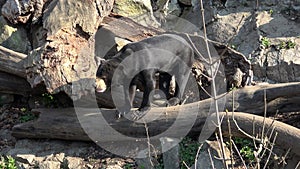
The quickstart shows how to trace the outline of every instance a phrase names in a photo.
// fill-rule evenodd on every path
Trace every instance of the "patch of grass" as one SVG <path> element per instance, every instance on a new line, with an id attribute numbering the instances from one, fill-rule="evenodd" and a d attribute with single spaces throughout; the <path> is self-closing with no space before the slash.
<path id="1" fill-rule="evenodd" d="M 235 138 L 233 139 L 237 146 L 240 152 L 240 153 L 245 160 L 249 162 L 254 162 L 255 159 L 254 152 L 255 149 L 253 141 L 249 139 L 241 138 Z"/>
<path id="2" fill-rule="evenodd" d="M 37 118 L 37 115 L 29 111 L 25 108 L 23 108 L 19 109 L 23 112 L 25 113 L 19 117 L 19 121 L 22 123 L 27 122 L 33 120 Z"/>
<path id="3" fill-rule="evenodd" d="M 130 163 L 126 163 L 123 167 L 123 169 L 134 169 L 135 167 L 135 165 Z"/>
<path id="4" fill-rule="evenodd" d="M 271 42 L 270 42 L 269 38 L 265 37 L 262 37 L 261 42 L 262 46 L 266 47 L 264 48 L 269 48 L 271 46 Z"/>
<path id="5" fill-rule="evenodd" d="M 296 43 L 291 41 L 290 39 L 288 42 L 287 40 L 287 49 L 290 49 L 295 48 L 296 44 Z"/>
<path id="6" fill-rule="evenodd" d="M 295 48 L 296 44 L 296 43 L 290 40 L 286 41 L 281 41 L 278 47 L 276 48 L 281 49 L 291 49 Z"/>
<path id="7" fill-rule="evenodd" d="M 192 166 L 194 164 L 198 149 L 200 145 L 201 144 L 196 141 L 195 141 L 190 138 L 187 137 L 182 140 L 183 141 L 179 144 L 180 148 L 180 153 L 179 151 L 180 157 L 180 168 L 184 169 L 187 167 L 183 164 L 183 160 L 188 166 Z"/>
<path id="8" fill-rule="evenodd" d="M 10 156 L 0 156 L 0 169 L 17 169 L 17 168 L 16 164 L 15 159 Z"/>
<path id="9" fill-rule="evenodd" d="M 180 168 L 182 169 L 186 169 L 186 167 L 183 162 L 185 162 L 188 166 L 192 166 L 194 164 L 198 149 L 200 145 L 201 144 L 196 141 L 195 141 L 188 137 L 185 137 L 179 144 L 179 152 Z M 164 169 L 163 155 L 159 155 L 157 161 L 158 162 L 155 166 L 155 169 Z M 143 168 L 143 166 L 138 166 L 141 168 Z"/>

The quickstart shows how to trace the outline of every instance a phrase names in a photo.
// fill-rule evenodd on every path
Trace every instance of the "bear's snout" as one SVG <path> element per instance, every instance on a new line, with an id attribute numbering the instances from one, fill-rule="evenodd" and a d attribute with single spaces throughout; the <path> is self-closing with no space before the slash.
<path id="1" fill-rule="evenodd" d="M 96 78 L 96 92 L 102 93 L 103 92 L 107 89 L 107 87 L 104 80 L 100 78 Z"/>

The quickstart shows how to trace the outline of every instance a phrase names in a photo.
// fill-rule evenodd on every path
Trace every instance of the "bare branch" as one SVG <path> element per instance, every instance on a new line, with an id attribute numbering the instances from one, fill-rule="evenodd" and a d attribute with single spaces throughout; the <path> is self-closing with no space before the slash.
<path id="1" fill-rule="evenodd" d="M 265 163 L 264 167 L 262 168 L 265 169 L 266 168 L 270 158 L 272 154 L 273 149 L 275 144 L 275 139 L 276 141 L 277 135 L 279 133 L 276 132 L 272 143 L 270 152 L 266 162 Z"/>

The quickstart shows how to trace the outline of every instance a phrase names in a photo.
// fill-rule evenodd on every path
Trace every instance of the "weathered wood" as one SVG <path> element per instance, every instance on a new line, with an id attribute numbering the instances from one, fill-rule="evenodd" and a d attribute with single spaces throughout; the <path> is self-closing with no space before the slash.
<path id="1" fill-rule="evenodd" d="M 146 134 L 144 124 L 142 120 L 135 122 L 122 118 L 117 121 L 115 110 L 103 109 L 93 108 L 93 105 L 88 105 L 89 108 L 78 107 L 66 109 L 43 109 L 33 110 L 41 113 L 39 118 L 35 121 L 17 125 L 13 129 L 13 135 L 17 137 L 42 138 L 49 138 L 73 140 L 91 140 L 85 133 L 93 134 L 96 131 L 98 131 L 97 136 L 92 136 L 93 140 L 110 141 L 118 141 L 118 135 L 114 135 L 109 129 L 113 129 L 125 135 L 134 137 L 145 138 Z M 148 122 L 147 126 L 149 130 L 149 135 L 155 137 L 160 137 L 157 134 L 164 132 L 173 125 L 178 126 L 167 134 L 168 137 L 177 137 L 188 133 L 191 128 L 190 134 L 199 133 L 202 129 L 205 122 L 210 115 L 211 105 L 211 98 L 197 102 L 173 107 L 153 107 L 147 115 L 143 119 Z M 248 87 L 235 92 L 240 100 L 235 100 L 239 105 L 238 110 L 244 110 L 252 114 L 240 113 L 236 113 L 236 119 L 241 128 L 252 134 L 252 125 L 251 121 L 255 116 L 257 126 L 256 130 L 263 125 L 261 117 L 253 115 L 252 113 L 262 115 L 264 111 L 263 105 L 263 98 L 264 90 L 266 90 L 268 100 L 274 100 L 287 97 L 292 98 L 299 97 L 300 93 L 299 87 L 300 83 L 294 83 L 292 84 L 282 84 L 262 86 Z M 300 130 L 279 122 L 272 124 L 276 127 L 275 130 L 281 136 L 288 139 L 278 139 L 279 143 L 287 148 L 294 145 L 295 153 L 299 154 L 300 146 L 292 144 L 300 142 Z M 292 107 L 300 110 L 299 104 L 287 100 L 278 103 L 279 108 L 287 105 L 296 104 Z M 234 135 L 238 135 L 239 130 L 232 128 Z M 272 120 L 266 120 L 267 127 L 271 125 Z M 225 96 L 229 100 L 232 96 L 229 94 Z M 279 94 L 273 91 L 281 91 Z M 210 134 L 214 131 L 209 131 L 208 134 Z M 106 134 L 110 135 L 106 138 Z M 291 143 L 286 143 L 287 140 Z M 215 128 L 209 128 L 211 130 Z"/>
<path id="2" fill-rule="evenodd" d="M 112 14 L 110 14 L 110 16 L 104 18 L 102 23 L 102 27 L 112 32 L 115 36 L 132 41 L 133 42 L 139 41 L 149 37 L 163 33 L 165 31 L 161 29 L 149 27 L 146 27 L 133 21 L 132 19 Z"/>
<path id="3" fill-rule="evenodd" d="M 261 115 L 265 108 L 264 97 L 266 90 L 266 95 L 267 111 L 268 115 L 274 114 L 278 111 L 283 112 L 299 111 L 300 109 L 299 101 L 300 97 L 300 82 L 296 82 L 292 83 L 270 84 L 259 84 L 255 86 L 247 87 L 239 90 L 233 91 L 235 104 L 234 107 L 236 111 L 245 112 Z M 232 110 L 232 101 L 233 103 L 232 95 L 231 91 L 226 97 L 226 107 L 228 110 Z"/>
<path id="4" fill-rule="evenodd" d="M 78 120 L 74 109 L 70 108 L 71 109 L 60 109 L 56 110 L 46 109 L 35 110 L 41 113 L 39 119 L 34 122 L 30 122 L 18 125 L 13 128 L 13 136 L 20 138 L 42 138 L 61 139 L 72 140 L 91 141 L 91 138 L 100 140 L 97 141 L 109 142 L 110 141 L 126 141 L 126 137 L 121 140 L 119 136 L 114 133 L 108 131 L 106 132 L 102 130 L 108 127 L 107 124 L 115 130 L 125 135 L 143 139 L 146 135 L 144 125 L 143 123 L 135 123 L 126 119 L 116 120 L 114 114 L 114 110 L 101 110 L 102 114 L 100 114 L 98 109 L 83 109 L 79 110 L 85 115 L 85 118 L 80 118 L 82 123 L 80 124 Z M 235 112 L 235 119 L 240 128 L 252 135 L 253 119 L 255 119 L 255 135 L 260 134 L 263 124 L 265 123 L 266 127 L 266 131 L 272 126 L 278 134 L 275 144 L 285 149 L 292 148 L 292 152 L 300 156 L 300 145 L 298 144 L 300 140 L 300 130 L 296 128 L 283 123 L 266 118 L 265 122 L 263 121 L 263 117 L 251 114 Z M 172 107 L 165 109 L 168 113 L 163 116 L 161 114 L 162 112 L 156 109 L 152 112 L 153 116 L 161 117 L 154 122 L 147 124 L 150 136 L 157 137 L 156 135 L 165 131 L 172 125 L 178 114 L 179 107 Z M 189 125 L 181 125 L 177 128 L 181 130 L 174 130 L 166 136 L 177 138 L 182 137 L 181 132 L 189 133 L 184 131 L 191 128 L 190 124 L 186 123 L 190 121 L 191 113 L 186 118 L 178 119 L 181 123 Z M 199 134 L 208 116 L 207 114 L 198 115 L 198 117 L 190 133 L 191 134 Z M 231 131 L 233 136 L 243 136 L 233 122 L 231 112 L 228 117 L 231 122 Z M 228 133 L 228 126 L 225 119 L 222 125 L 224 134 Z M 95 133 L 96 130 L 97 136 L 92 134 L 88 136 L 85 132 L 90 132 Z M 107 119 L 106 123 L 97 120 L 103 118 Z M 211 131 L 207 134 L 213 134 L 214 128 L 210 128 Z M 85 131 L 82 129 L 81 125 L 86 126 Z M 227 113 L 222 112 L 221 117 Z M 210 116 L 211 120 L 216 116 Z M 192 109 L 186 108 L 190 111 L 194 111 Z"/>
<path id="5" fill-rule="evenodd" d="M 20 95 L 27 96 L 32 92 L 32 90 L 29 83 L 23 78 L 10 74 L 3 72 L 0 71 L 0 93 L 16 94 Z"/>
<path id="6" fill-rule="evenodd" d="M 24 66 L 24 60 L 26 59 L 27 55 L 13 51 L 2 46 L 0 46 L 0 71 L 6 72 L 11 74 L 16 75 L 21 77 L 26 78 L 26 74 Z"/>
<path id="7" fill-rule="evenodd" d="M 28 57 L 28 60 L 25 65 L 28 82 L 33 86 L 40 84 L 45 84 L 47 90 L 51 93 L 57 93 L 63 91 L 75 100 L 84 95 L 92 89 L 93 89 L 93 79 L 95 78 L 96 66 L 94 55 L 94 41 L 93 36 L 97 30 L 103 18 L 109 14 L 112 8 L 114 0 L 100 1 L 78 1 L 67 0 L 63 1 L 51 1 L 43 8 L 42 23 L 36 27 L 32 38 L 35 43 L 34 50 Z M 81 85 L 74 87 L 71 83 L 75 81 L 84 81 Z M 66 9 L 73 9 L 71 10 L 64 10 Z"/>

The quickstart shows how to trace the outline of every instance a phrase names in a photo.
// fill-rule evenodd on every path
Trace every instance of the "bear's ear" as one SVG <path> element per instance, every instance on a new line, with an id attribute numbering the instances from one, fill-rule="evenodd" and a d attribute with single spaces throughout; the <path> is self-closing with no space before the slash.
<path id="1" fill-rule="evenodd" d="M 95 58 L 97 68 L 98 67 L 105 62 L 106 62 L 106 60 L 100 57 L 96 56 Z"/>

